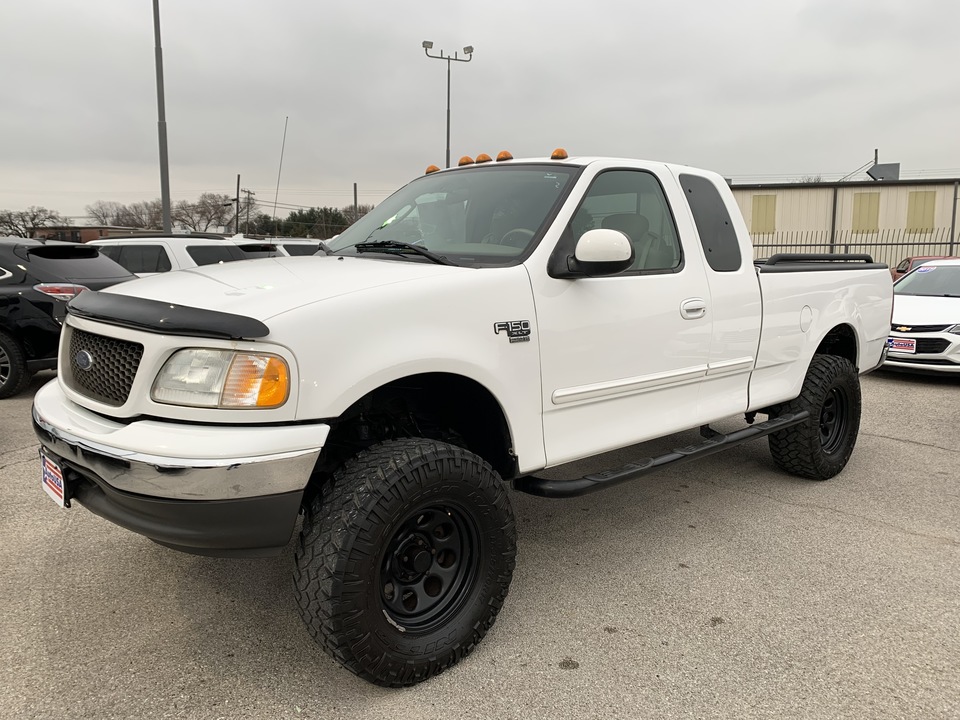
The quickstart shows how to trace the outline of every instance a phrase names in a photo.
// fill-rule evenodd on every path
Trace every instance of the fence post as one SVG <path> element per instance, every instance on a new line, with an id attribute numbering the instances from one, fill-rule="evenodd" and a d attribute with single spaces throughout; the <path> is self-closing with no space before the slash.
<path id="1" fill-rule="evenodd" d="M 958 186 L 960 186 L 960 181 L 955 181 L 954 184 L 953 203 L 951 217 L 949 249 L 948 255 L 954 255 L 954 247 L 956 235 L 956 220 L 958 196 Z"/>
<path id="2" fill-rule="evenodd" d="M 834 185 L 833 192 L 832 212 L 830 234 L 830 251 L 831 253 L 835 252 L 836 228 L 836 223 L 838 200 L 838 187 Z"/>

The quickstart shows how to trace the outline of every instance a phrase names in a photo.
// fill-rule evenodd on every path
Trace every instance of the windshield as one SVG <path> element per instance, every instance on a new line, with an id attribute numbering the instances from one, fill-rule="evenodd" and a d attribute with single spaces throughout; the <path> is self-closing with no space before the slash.
<path id="1" fill-rule="evenodd" d="M 431 252 L 457 265 L 474 266 L 506 265 L 516 261 L 532 248 L 554 210 L 564 198 L 581 168 L 555 165 L 517 165 L 482 167 L 428 175 L 412 182 L 387 199 L 328 244 L 334 254 L 357 254 L 356 245 L 368 243 L 407 243 Z M 419 262 L 428 261 L 424 256 L 411 252 L 402 257 Z M 383 258 L 374 251 L 370 256 Z"/>
<path id="2" fill-rule="evenodd" d="M 898 295 L 913 295 L 939 297 L 960 297 L 960 265 L 934 265 L 926 264 L 919 267 L 896 283 L 894 287 L 894 293 Z"/>

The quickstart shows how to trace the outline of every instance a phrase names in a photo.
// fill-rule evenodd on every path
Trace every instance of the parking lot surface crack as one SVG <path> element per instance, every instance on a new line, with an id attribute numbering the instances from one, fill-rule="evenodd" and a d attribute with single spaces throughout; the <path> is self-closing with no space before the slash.
<path id="1" fill-rule="evenodd" d="M 860 435 L 884 439 L 891 440 L 907 444 L 937 449 L 952 453 L 960 453 L 960 449 L 945 447 L 937 444 L 921 442 L 916 440 L 910 440 L 893 436 L 876 433 L 862 432 L 861 430 Z"/>
<path id="2" fill-rule="evenodd" d="M 36 456 L 32 453 L 28 456 L 22 456 L 16 459 L 15 455 L 27 452 L 35 451 L 37 446 L 34 444 L 1 452 L 0 454 L 0 470 L 27 462 L 32 462 Z"/>
<path id="3" fill-rule="evenodd" d="M 826 511 L 843 517 L 860 520 L 874 525 L 878 525 L 901 533 L 955 547 L 960 547 L 960 541 L 954 538 L 912 530 L 890 522 L 866 516 L 812 503 L 793 502 L 763 493 L 742 489 L 730 490 L 760 497 L 792 507 Z"/>

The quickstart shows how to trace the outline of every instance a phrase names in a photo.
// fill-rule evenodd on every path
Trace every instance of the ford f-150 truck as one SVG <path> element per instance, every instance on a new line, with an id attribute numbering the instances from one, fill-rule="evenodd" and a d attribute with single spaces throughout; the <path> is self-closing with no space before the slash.
<path id="1" fill-rule="evenodd" d="M 59 377 L 37 392 L 32 415 L 41 446 L 42 486 L 60 506 L 82 505 L 95 514 L 174 549 L 210 555 L 249 556 L 280 553 L 304 515 L 294 557 L 295 594 L 309 631 L 339 663 L 367 680 L 390 687 L 414 684 L 447 668 L 471 651 L 487 632 L 506 598 L 515 562 L 516 534 L 507 488 L 555 499 L 584 494 L 766 435 L 777 468 L 814 480 L 826 480 L 844 469 L 857 440 L 861 405 L 859 376 L 881 364 L 890 327 L 892 295 L 887 268 L 862 255 L 781 255 L 754 262 L 747 229 L 723 177 L 689 167 L 624 159 L 574 158 L 559 150 L 548 159 L 464 158 L 458 168 L 429 172 L 402 188 L 314 256 L 257 260 L 190 269 L 81 294 L 71 302 L 61 341 Z M 544 469 L 696 427 L 704 442 L 566 482 L 542 476 Z M 743 414 L 743 429 L 721 435 L 709 423 Z"/>

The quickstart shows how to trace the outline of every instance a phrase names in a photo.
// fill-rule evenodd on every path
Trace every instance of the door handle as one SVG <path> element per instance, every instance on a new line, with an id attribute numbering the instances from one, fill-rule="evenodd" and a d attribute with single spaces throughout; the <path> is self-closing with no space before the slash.
<path id="1" fill-rule="evenodd" d="M 707 308 L 705 300 L 701 298 L 691 298 L 681 302 L 680 307 L 680 313 L 683 318 L 689 320 L 703 318 L 706 314 Z"/>

